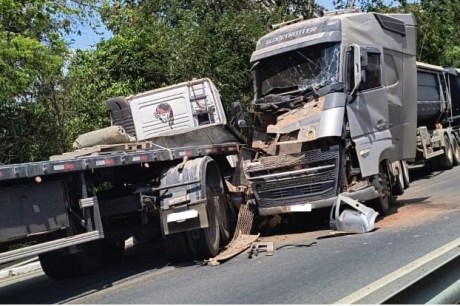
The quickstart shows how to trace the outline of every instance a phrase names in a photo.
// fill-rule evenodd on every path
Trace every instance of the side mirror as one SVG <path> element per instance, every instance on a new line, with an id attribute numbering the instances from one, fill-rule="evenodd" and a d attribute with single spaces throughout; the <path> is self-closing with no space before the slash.
<path id="1" fill-rule="evenodd" d="M 360 46 L 356 44 L 352 44 L 351 47 L 353 50 L 354 57 L 353 58 L 353 71 L 354 83 L 354 87 L 351 92 L 351 95 L 355 95 L 354 94 L 359 87 L 362 81 L 362 73 L 361 68 L 362 70 L 361 61 L 361 50 Z"/>
<path id="2" fill-rule="evenodd" d="M 247 124 L 245 120 L 243 119 L 241 119 L 237 121 L 237 124 L 239 128 L 246 128 L 247 126 Z"/>
<path id="3" fill-rule="evenodd" d="M 240 119 L 238 118 L 241 117 L 243 110 L 240 102 L 239 101 L 235 101 L 232 106 L 234 114 L 236 119 Z"/>
<path id="4" fill-rule="evenodd" d="M 232 106 L 233 110 L 234 116 L 231 121 L 231 124 L 239 128 L 243 128 L 247 127 L 246 121 L 244 119 L 243 113 L 243 109 L 240 102 L 239 101 L 235 101 Z"/>

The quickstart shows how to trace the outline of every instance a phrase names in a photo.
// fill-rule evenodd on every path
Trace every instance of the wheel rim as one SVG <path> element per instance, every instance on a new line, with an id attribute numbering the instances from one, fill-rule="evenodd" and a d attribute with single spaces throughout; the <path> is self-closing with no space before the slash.
<path id="1" fill-rule="evenodd" d="M 200 260 L 216 256 L 219 250 L 220 236 L 219 227 L 216 204 L 214 198 L 211 188 L 208 185 L 206 188 L 206 199 L 208 222 L 208 228 L 193 230 L 187 233 L 188 238 L 193 255 L 195 258 Z"/>
<path id="2" fill-rule="evenodd" d="M 227 210 L 229 209 L 226 205 L 226 200 L 225 196 L 223 192 L 219 192 L 218 196 L 215 197 L 215 199 L 219 213 L 220 218 L 219 223 L 220 242 L 220 246 L 224 246 L 230 241 L 232 229 L 231 228 L 231 221 L 229 220 L 229 216 L 230 212 Z"/>
<path id="3" fill-rule="evenodd" d="M 387 192 L 387 187 L 383 187 L 382 193 L 380 196 L 380 203 L 382 211 L 385 215 L 388 212 L 389 208 L 389 198 Z M 387 186 L 386 182 L 385 185 Z"/>
<path id="4" fill-rule="evenodd" d="M 397 181 L 396 183 L 398 184 L 398 195 L 402 194 L 404 192 L 404 188 L 405 184 L 404 183 L 404 179 L 403 168 L 401 162 L 399 162 L 398 170 Z"/>
<path id="5" fill-rule="evenodd" d="M 217 217 L 217 212 L 215 211 L 216 207 L 216 205 L 214 197 L 211 192 L 207 197 L 207 205 L 209 209 L 208 217 L 208 221 L 209 225 L 204 231 L 206 237 L 206 241 L 213 244 L 219 239 L 218 235 L 219 229 Z"/>
<path id="6" fill-rule="evenodd" d="M 402 161 L 401 164 L 403 171 L 404 186 L 405 188 L 409 187 L 410 180 L 409 175 L 409 170 L 406 162 L 404 161 Z"/>
<path id="7" fill-rule="evenodd" d="M 449 161 L 449 162 L 453 162 L 453 158 L 454 158 L 453 156 L 452 147 L 448 139 L 446 137 L 446 156 Z"/>
<path id="8" fill-rule="evenodd" d="M 381 167 L 380 171 L 377 177 L 379 186 L 376 186 L 377 190 L 379 193 L 379 197 L 375 199 L 377 201 L 374 206 L 382 215 L 386 215 L 389 209 L 390 203 L 388 194 L 390 193 L 391 189 L 389 185 L 389 181 L 386 174 L 385 173 Z"/>
<path id="9" fill-rule="evenodd" d="M 402 167 L 399 169 L 398 178 L 400 186 L 404 188 L 404 178 L 403 171 Z"/>
<path id="10" fill-rule="evenodd" d="M 457 164 L 460 162 L 460 147 L 457 141 L 454 138 L 453 145 L 452 144 L 454 153 L 453 151 L 454 162 Z"/>

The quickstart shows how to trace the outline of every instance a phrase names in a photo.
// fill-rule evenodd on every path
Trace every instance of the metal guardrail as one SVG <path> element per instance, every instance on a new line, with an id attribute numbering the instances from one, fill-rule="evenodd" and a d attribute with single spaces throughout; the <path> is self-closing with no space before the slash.
<path id="1" fill-rule="evenodd" d="M 460 302 L 460 238 L 457 238 L 400 268 L 390 273 L 345 297 L 334 303 L 336 304 L 456 304 Z"/>
<path id="2" fill-rule="evenodd" d="M 393 295 L 382 301 L 381 304 L 458 304 L 460 301 L 460 255 L 450 260 L 430 271 L 422 277 Z"/>

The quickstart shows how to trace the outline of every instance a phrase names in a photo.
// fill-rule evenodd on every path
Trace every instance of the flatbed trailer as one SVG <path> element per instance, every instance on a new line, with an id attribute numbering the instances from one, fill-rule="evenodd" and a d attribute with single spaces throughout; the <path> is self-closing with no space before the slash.
<path id="1" fill-rule="evenodd" d="M 122 254 L 125 240 L 132 236 L 142 239 L 163 239 L 168 253 L 173 261 L 201 260 L 215 256 L 230 240 L 235 226 L 238 206 L 232 204 L 232 197 L 237 199 L 242 195 L 233 188 L 229 190 L 236 167 L 237 155 L 245 141 L 236 128 L 227 122 L 217 90 L 209 79 L 200 79 L 124 98 L 110 99 L 107 103 L 113 126 L 83 135 L 76 140 L 74 151 L 51 157 L 49 161 L 33 162 L 0 166 L 0 264 L 21 258 L 38 255 L 44 272 L 51 278 L 62 279 L 92 272 L 104 262 Z M 129 139 L 137 140 L 120 143 L 107 140 L 107 129 Z M 163 108 L 169 112 L 165 117 Z"/>
<path id="2" fill-rule="evenodd" d="M 53 175 L 72 172 L 84 171 L 112 167 L 131 165 L 136 165 L 140 166 L 144 163 L 169 161 L 180 160 L 187 158 L 200 157 L 210 155 L 221 155 L 238 154 L 241 144 L 237 142 L 217 145 L 207 145 L 195 147 L 163 148 L 157 148 L 153 143 L 151 148 L 147 149 L 136 150 L 131 152 L 111 152 L 100 155 L 92 156 L 84 156 L 76 158 L 50 161 L 33 162 L 0 166 L 0 183 L 7 181 L 20 179 L 35 178 L 39 176 Z M 134 144 L 125 144 L 130 147 Z"/>

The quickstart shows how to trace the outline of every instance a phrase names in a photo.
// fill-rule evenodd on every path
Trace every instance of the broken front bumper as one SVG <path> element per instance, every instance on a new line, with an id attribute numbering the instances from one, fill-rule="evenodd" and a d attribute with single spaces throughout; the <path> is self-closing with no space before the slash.
<path id="1" fill-rule="evenodd" d="M 250 183 L 256 202 L 260 212 L 271 211 L 275 210 L 279 213 L 281 212 L 302 211 L 309 211 L 313 208 L 312 203 L 332 198 L 337 195 L 340 169 L 340 147 L 335 145 L 326 150 L 317 149 L 305 151 L 295 154 L 291 154 L 271 156 L 265 156 L 244 164 L 246 178 Z"/>
<path id="2" fill-rule="evenodd" d="M 288 205 L 284 205 L 269 207 L 263 207 L 259 206 L 258 209 L 260 215 L 264 216 L 280 214 L 295 212 L 301 212 L 310 211 L 314 209 L 329 207 L 332 207 L 338 196 L 334 196 L 329 198 L 314 201 L 295 204 Z M 365 201 L 373 199 L 379 196 L 379 194 L 372 185 L 371 186 L 357 191 L 351 192 L 345 192 L 341 193 L 341 195 L 360 201 Z"/>
<path id="3" fill-rule="evenodd" d="M 266 156 L 244 163 L 245 178 L 249 181 L 260 215 L 271 215 L 294 212 L 307 212 L 314 209 L 333 206 L 339 192 L 341 154 L 339 145 L 335 145 L 326 150 L 316 149 L 305 151 L 299 153 L 273 156 Z M 361 201 L 365 201 L 378 197 L 374 187 L 366 185 L 356 191 L 342 193 L 346 196 Z"/>

